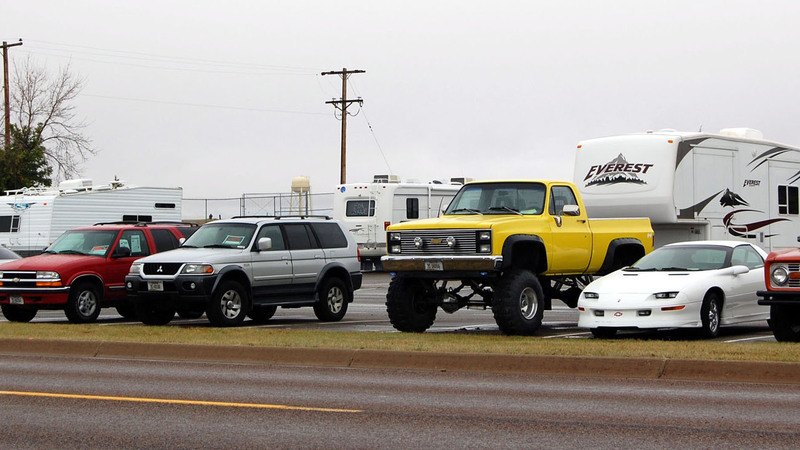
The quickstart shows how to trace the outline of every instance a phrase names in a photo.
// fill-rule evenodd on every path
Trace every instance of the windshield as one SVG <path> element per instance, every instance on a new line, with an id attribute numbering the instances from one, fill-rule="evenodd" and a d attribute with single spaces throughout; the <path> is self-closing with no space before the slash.
<path id="1" fill-rule="evenodd" d="M 642 258 L 633 265 L 625 270 L 632 271 L 696 271 L 720 269 L 730 266 L 730 255 L 733 248 L 717 246 L 696 246 L 672 246 L 659 248 Z"/>
<path id="2" fill-rule="evenodd" d="M 546 189 L 544 185 L 540 183 L 510 182 L 508 183 L 492 183 L 470 184 L 463 187 L 457 194 L 446 210 L 445 214 L 454 214 L 458 215 L 471 214 L 530 214 L 537 215 L 543 212 Z"/>
<path id="3" fill-rule="evenodd" d="M 256 228 L 254 224 L 224 223 L 209 223 L 201 227 L 184 242 L 183 247 L 220 248 L 246 248 L 249 244 Z"/>
<path id="4" fill-rule="evenodd" d="M 68 231 L 61 235 L 51 246 L 46 249 L 46 253 L 69 254 L 74 254 L 100 256 L 105 256 L 112 246 L 119 230 L 74 230 Z"/>

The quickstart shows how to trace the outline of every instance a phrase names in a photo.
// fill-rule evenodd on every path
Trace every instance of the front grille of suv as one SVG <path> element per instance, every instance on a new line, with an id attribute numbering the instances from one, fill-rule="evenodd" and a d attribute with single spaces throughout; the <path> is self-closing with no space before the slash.
<path id="1" fill-rule="evenodd" d="M 183 264 L 181 263 L 145 263 L 143 267 L 143 272 L 145 275 L 162 276 L 169 276 L 177 274 L 181 268 Z"/>

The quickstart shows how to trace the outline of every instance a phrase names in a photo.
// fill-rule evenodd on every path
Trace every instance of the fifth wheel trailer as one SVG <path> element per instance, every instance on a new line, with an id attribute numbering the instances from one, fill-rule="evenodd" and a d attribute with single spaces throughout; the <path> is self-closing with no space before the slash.
<path id="1" fill-rule="evenodd" d="M 649 217 L 655 232 L 655 247 L 677 241 L 719 239 L 738 239 L 753 243 L 768 251 L 797 246 L 800 232 L 800 199 L 798 183 L 800 179 L 800 148 L 764 140 L 761 132 L 747 128 L 731 128 L 712 133 L 664 130 L 591 139 L 578 142 L 573 179 L 581 191 L 590 217 Z"/>

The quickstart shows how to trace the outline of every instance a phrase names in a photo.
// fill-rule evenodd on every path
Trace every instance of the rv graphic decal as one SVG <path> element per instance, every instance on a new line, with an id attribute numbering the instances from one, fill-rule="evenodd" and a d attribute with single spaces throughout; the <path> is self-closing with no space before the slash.
<path id="1" fill-rule="evenodd" d="M 584 181 L 591 179 L 585 186 L 616 184 L 621 183 L 648 184 L 639 177 L 638 174 L 646 174 L 654 164 L 646 163 L 629 163 L 623 155 L 619 154 L 614 160 L 602 165 L 592 165 L 584 179 Z"/>
<path id="2" fill-rule="evenodd" d="M 726 189 L 720 200 L 720 203 L 722 207 L 728 206 L 733 207 L 742 205 L 749 206 L 748 202 L 747 202 L 740 196 L 729 189 Z"/>
<path id="3" fill-rule="evenodd" d="M 8 202 L 7 204 L 11 206 L 15 211 L 21 211 L 19 212 L 26 210 L 31 207 L 31 206 L 36 204 L 36 202 L 22 203 L 23 202 L 16 203 Z"/>
<path id="4" fill-rule="evenodd" d="M 784 153 L 796 151 L 796 150 L 779 147 L 775 147 L 761 153 L 748 163 L 748 166 L 752 165 L 751 172 L 755 170 L 762 165 L 766 163 L 773 158 Z M 800 180 L 800 170 L 787 178 L 788 183 L 792 184 Z"/>
<path id="5" fill-rule="evenodd" d="M 736 214 L 743 212 L 751 212 L 764 213 L 762 211 L 747 209 L 742 209 L 733 211 L 724 216 L 723 221 L 727 231 L 731 235 L 744 238 L 753 239 L 757 237 L 755 234 L 751 234 L 750 232 L 758 230 L 773 223 L 789 220 L 784 218 L 778 218 L 744 224 L 737 224 L 733 223 L 733 219 Z M 776 234 L 770 234 L 763 236 L 767 238 L 774 236 Z"/>

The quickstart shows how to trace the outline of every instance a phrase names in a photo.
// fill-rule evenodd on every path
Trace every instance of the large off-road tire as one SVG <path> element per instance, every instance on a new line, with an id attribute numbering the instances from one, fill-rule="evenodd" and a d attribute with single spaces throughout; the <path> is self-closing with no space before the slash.
<path id="1" fill-rule="evenodd" d="M 435 299 L 430 291 L 433 287 L 431 282 L 418 279 L 394 277 L 390 283 L 386 298 L 387 311 L 390 321 L 395 329 L 405 332 L 423 332 L 432 326 L 436 316 L 437 310 Z"/>
<path id="2" fill-rule="evenodd" d="M 532 272 L 525 270 L 515 270 L 504 275 L 495 286 L 495 291 L 492 308 L 494 318 L 502 333 L 509 335 L 533 335 L 541 325 L 545 303 L 542 288 L 537 278 Z"/>
<path id="3" fill-rule="evenodd" d="M 249 300 L 247 292 L 243 286 L 238 282 L 231 280 L 227 280 L 222 282 L 215 291 L 209 304 L 206 311 L 207 317 L 212 324 L 216 326 L 223 327 L 237 326 L 241 324 L 249 311 Z"/>
<path id="4" fill-rule="evenodd" d="M 719 293 L 712 291 L 707 293 L 703 300 L 700 313 L 701 325 L 701 335 L 705 338 L 714 338 L 719 335 L 723 303 Z"/>
<path id="5" fill-rule="evenodd" d="M 328 278 L 322 282 L 317 294 L 317 300 L 313 307 L 315 314 L 320 321 L 329 322 L 339 321 L 343 318 L 347 310 L 350 299 L 346 285 L 343 281 L 337 278 Z"/>
<path id="6" fill-rule="evenodd" d="M 67 303 L 64 310 L 67 318 L 71 323 L 91 323 L 96 321 L 101 309 L 100 304 L 101 296 L 97 289 L 92 283 L 86 282 L 81 282 L 71 287 Z"/>
<path id="7" fill-rule="evenodd" d="M 800 342 L 800 307 L 792 305 L 771 305 L 770 310 L 770 317 L 769 324 L 775 338 L 779 342 Z"/>
<path id="8" fill-rule="evenodd" d="M 0 305 L 3 314 L 7 320 L 14 322 L 30 322 L 36 315 L 38 310 L 33 308 L 23 308 L 17 305 L 4 305 Z"/>
<path id="9" fill-rule="evenodd" d="M 135 303 L 135 307 L 136 315 L 139 321 L 146 325 L 166 325 L 172 320 L 176 312 L 176 307 L 169 302 L 146 298 L 139 298 Z"/>
<path id="10" fill-rule="evenodd" d="M 268 322 L 273 316 L 277 310 L 277 306 L 271 305 L 273 306 L 254 306 L 250 312 L 246 315 L 255 323 L 262 324 Z"/>
<path id="11" fill-rule="evenodd" d="M 616 336 L 618 330 L 616 328 L 604 327 L 599 328 L 591 328 L 590 331 L 593 336 L 597 338 L 604 339 L 610 339 Z"/>

